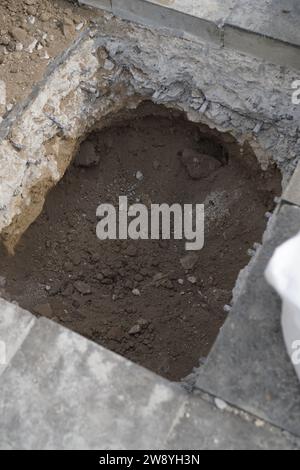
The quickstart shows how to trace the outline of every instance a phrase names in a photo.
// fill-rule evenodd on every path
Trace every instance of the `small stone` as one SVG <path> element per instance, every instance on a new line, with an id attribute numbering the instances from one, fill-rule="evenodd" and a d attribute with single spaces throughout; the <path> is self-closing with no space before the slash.
<path id="1" fill-rule="evenodd" d="M 186 271 L 191 270 L 195 267 L 197 263 L 199 258 L 199 254 L 195 252 L 194 252 L 186 255 L 180 259 L 180 262 L 182 266 Z"/>
<path id="2" fill-rule="evenodd" d="M 196 284 L 197 282 L 197 278 L 194 276 L 190 276 L 187 278 L 190 283 L 192 284 Z"/>
<path id="3" fill-rule="evenodd" d="M 75 29 L 77 30 L 75 31 L 79 31 L 83 28 L 84 24 L 85 23 L 80 22 L 82 23 L 77 24 Z"/>
<path id="4" fill-rule="evenodd" d="M 182 279 L 178 279 L 178 281 L 177 281 L 179 285 L 184 285 L 184 280 Z"/>
<path id="5" fill-rule="evenodd" d="M 24 46 L 28 41 L 28 36 L 27 32 L 23 29 L 18 27 L 15 27 L 11 29 L 10 33 L 13 38 L 14 39 L 18 42 L 23 44 Z"/>
<path id="6" fill-rule="evenodd" d="M 50 13 L 46 12 L 43 12 L 40 16 L 40 20 L 43 22 L 49 22 L 51 18 L 51 17 Z"/>
<path id="7" fill-rule="evenodd" d="M 128 256 L 133 257 L 137 256 L 137 248 L 135 246 L 131 245 L 126 249 L 125 254 Z"/>
<path id="8" fill-rule="evenodd" d="M 225 313 L 230 313 L 232 309 L 232 307 L 228 305 L 225 305 L 223 309 Z"/>
<path id="9" fill-rule="evenodd" d="M 35 38 L 29 45 L 27 48 L 27 53 L 28 51 L 31 55 L 32 54 L 36 47 L 38 43 L 38 42 Z"/>
<path id="10" fill-rule="evenodd" d="M 132 290 L 132 294 L 135 296 L 141 296 L 141 293 L 139 289 L 136 288 Z"/>
<path id="11" fill-rule="evenodd" d="M 130 328 L 129 335 L 135 335 L 140 333 L 141 331 L 141 326 L 138 324 L 134 325 L 131 329 Z"/>
<path id="12" fill-rule="evenodd" d="M 49 303 L 44 303 L 46 304 L 39 304 L 34 307 L 33 310 L 36 314 L 41 315 L 39 316 L 51 317 L 53 313 L 51 306 Z"/>
<path id="13" fill-rule="evenodd" d="M 258 428 L 263 428 L 265 425 L 264 421 L 257 419 L 255 422 L 255 426 Z"/>
<path id="14" fill-rule="evenodd" d="M 225 411 L 228 407 L 227 403 L 222 400 L 218 398 L 215 398 L 215 404 L 218 409 L 222 411 Z"/>
<path id="15" fill-rule="evenodd" d="M 75 289 L 80 293 L 83 295 L 87 295 L 91 294 L 91 289 L 89 285 L 81 281 L 76 281 L 74 284 Z"/>
<path id="16" fill-rule="evenodd" d="M 135 176 L 138 181 L 142 181 L 144 178 L 144 176 L 142 172 L 141 171 L 137 171 L 137 172 Z"/>
<path id="17" fill-rule="evenodd" d="M 104 63 L 104 66 L 103 66 L 105 70 L 111 71 L 115 68 L 115 64 L 111 61 L 107 59 L 106 59 Z"/>

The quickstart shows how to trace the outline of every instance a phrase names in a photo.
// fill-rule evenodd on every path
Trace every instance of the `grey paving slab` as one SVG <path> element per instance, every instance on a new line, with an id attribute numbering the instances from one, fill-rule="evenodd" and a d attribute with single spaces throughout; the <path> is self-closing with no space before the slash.
<path id="1" fill-rule="evenodd" d="M 167 442 L 167 448 L 171 450 L 177 450 L 181 449 L 192 450 L 290 450 L 299 449 L 299 441 L 277 429 L 262 422 L 253 420 L 248 417 L 240 415 L 228 410 L 221 411 L 213 405 L 196 396 L 189 399 L 184 414 L 178 423 L 171 432 Z"/>
<path id="2" fill-rule="evenodd" d="M 187 14 L 194 16 L 198 18 L 204 18 L 210 21 L 214 22 L 218 24 L 222 24 L 228 18 L 232 12 L 238 0 L 177 0 L 146 0 L 146 2 L 150 3 L 167 8 L 171 15 L 174 11 L 180 11 Z"/>
<path id="3" fill-rule="evenodd" d="M 238 0 L 229 18 L 227 18 L 224 33 L 224 43 L 225 47 L 232 48 L 261 58 L 275 64 L 282 65 L 299 69 L 300 67 L 300 4 L 298 0 L 257 0 L 250 2 L 247 0 Z"/>
<path id="4" fill-rule="evenodd" d="M 298 207 L 285 205 L 281 210 L 270 236 L 254 263 L 242 293 L 227 320 L 211 353 L 205 366 L 199 370 L 199 376 L 197 382 L 197 387 L 270 422 L 300 437 L 300 385 L 286 351 L 281 330 L 281 301 L 277 295 L 264 279 L 265 268 L 275 248 L 300 230 L 300 211 Z"/>
<path id="5" fill-rule="evenodd" d="M 15 354 L 18 350 L 29 333 L 35 322 L 35 318 L 29 313 L 23 310 L 19 307 L 0 298 L 0 377 L 3 372 Z"/>
<path id="6" fill-rule="evenodd" d="M 260 35 L 269 37 L 280 40 L 284 42 L 300 46 L 300 4 L 299 0 L 252 0 L 250 3 L 249 0 L 237 0 L 232 12 L 227 20 L 227 23 Z"/>
<path id="7" fill-rule="evenodd" d="M 180 389 L 148 371 L 43 318 L 36 323 L 17 354 L 0 378 L 0 449 L 156 449 L 162 446 L 186 399 L 185 395 Z"/>
<path id="8" fill-rule="evenodd" d="M 124 0 L 112 0 L 112 9 L 113 13 L 125 19 L 147 24 L 151 26 L 158 26 L 172 29 L 179 35 L 186 33 L 220 45 L 222 44 L 222 33 L 218 25 L 213 22 L 208 18 L 195 16 L 189 13 L 187 8 L 175 9 L 170 9 L 166 2 L 154 2 L 146 0 L 127 0 L 125 3 Z"/>
<path id="9" fill-rule="evenodd" d="M 283 200 L 290 203 L 295 205 L 300 206 L 300 165 L 299 163 L 290 181 L 288 186 L 283 194 Z"/>

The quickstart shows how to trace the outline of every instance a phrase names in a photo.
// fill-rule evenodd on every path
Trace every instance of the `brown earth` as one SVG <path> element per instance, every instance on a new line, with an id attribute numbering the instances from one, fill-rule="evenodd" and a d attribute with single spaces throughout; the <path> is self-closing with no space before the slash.
<path id="1" fill-rule="evenodd" d="M 248 249 L 261 240 L 266 224 L 265 212 L 272 210 L 274 196 L 280 194 L 280 173 L 273 168 L 266 172 L 261 172 L 254 157 L 246 148 L 242 151 L 230 136 L 217 136 L 214 132 L 186 121 L 181 115 L 146 104 L 133 114 L 105 129 L 91 135 L 62 181 L 49 196 L 42 214 L 25 235 L 14 258 L 9 258 L 1 251 L 0 285 L 3 295 L 34 313 L 50 318 L 108 348 L 172 380 L 179 380 L 188 374 L 201 358 L 206 357 L 226 317 L 224 306 L 229 303 L 238 273 L 249 261 Z M 187 255 L 183 241 L 100 241 L 96 236 L 96 209 L 101 202 L 117 205 L 120 194 L 128 196 L 130 204 L 139 201 L 149 206 L 153 203 L 205 203 L 206 215 L 206 237 L 204 250 Z"/>
<path id="2" fill-rule="evenodd" d="M 34 84 L 41 80 L 49 63 L 73 41 L 91 21 L 104 15 L 100 10 L 93 10 L 78 6 L 74 3 L 64 0 L 1 0 L 0 5 L 0 80 L 5 82 L 7 90 L 7 110 L 10 111 L 13 106 L 28 96 Z"/>

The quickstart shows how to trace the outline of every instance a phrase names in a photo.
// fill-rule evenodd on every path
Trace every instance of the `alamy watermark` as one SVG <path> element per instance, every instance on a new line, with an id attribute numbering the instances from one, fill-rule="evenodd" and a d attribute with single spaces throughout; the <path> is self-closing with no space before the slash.
<path id="1" fill-rule="evenodd" d="M 292 103 L 295 105 L 300 105 L 300 80 L 295 80 L 292 84 L 292 89 L 295 90 L 292 94 Z"/>
<path id="2" fill-rule="evenodd" d="M 187 251 L 201 250 L 204 246 L 204 204 L 175 204 L 171 205 L 165 204 L 151 204 L 151 208 L 139 203 L 135 204 L 129 206 L 127 196 L 120 196 L 118 210 L 111 204 L 101 204 L 97 210 L 97 216 L 101 219 L 97 225 L 97 237 L 101 240 L 125 240 L 129 239 L 136 240 L 186 240 L 185 247 Z"/>

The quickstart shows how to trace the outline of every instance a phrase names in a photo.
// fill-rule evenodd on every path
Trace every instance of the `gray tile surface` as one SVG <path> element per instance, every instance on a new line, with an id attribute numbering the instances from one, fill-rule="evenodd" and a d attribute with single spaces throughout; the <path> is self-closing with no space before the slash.
<path id="1" fill-rule="evenodd" d="M 286 351 L 281 330 L 281 301 L 273 290 L 264 279 L 264 270 L 275 248 L 280 244 L 300 230 L 300 208 L 286 205 L 281 209 L 271 237 L 265 244 L 255 262 L 246 284 L 246 290 L 242 293 L 223 328 L 206 364 L 199 372 L 197 387 L 223 399 L 228 402 L 268 421 L 283 429 L 300 436 L 300 385 Z"/>
<path id="2" fill-rule="evenodd" d="M 0 375 L 3 373 L 8 364 L 11 360 L 22 344 L 24 340 L 29 333 L 36 319 L 32 315 L 13 304 L 7 302 L 0 298 Z"/>
<path id="3" fill-rule="evenodd" d="M 185 394 L 179 389 L 153 374 L 69 331 L 47 320 L 40 320 L 36 324 L 9 366 L 0 378 L 0 449 L 155 449 L 161 447 L 185 401 Z"/>
<path id="4" fill-rule="evenodd" d="M 188 450 L 280 450 L 299 449 L 299 442 L 277 429 L 270 426 L 254 420 L 246 419 L 229 411 L 221 411 L 213 405 L 196 396 L 189 399 L 186 409 L 184 414 L 176 426 L 172 431 L 167 442 L 167 448 L 173 450 L 185 449 Z"/>

